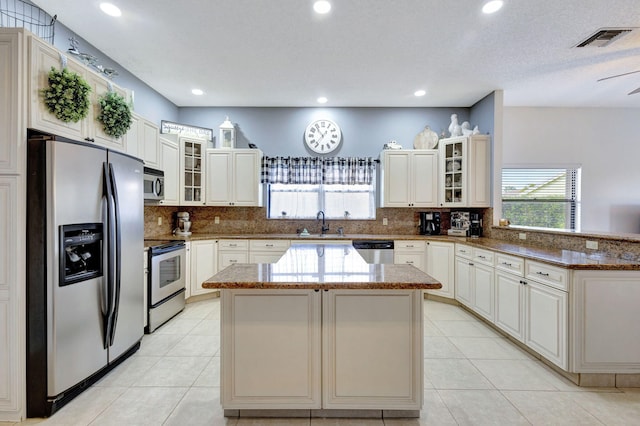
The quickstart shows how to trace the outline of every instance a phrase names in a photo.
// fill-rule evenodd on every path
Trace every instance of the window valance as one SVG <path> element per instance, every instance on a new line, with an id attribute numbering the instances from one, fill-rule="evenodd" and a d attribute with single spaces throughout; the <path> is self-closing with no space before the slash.
<path id="1" fill-rule="evenodd" d="M 375 160 L 370 157 L 332 157 L 328 158 L 312 157 L 270 157 L 264 156 L 262 162 L 262 183 L 305 184 L 372 184 L 375 174 Z"/>

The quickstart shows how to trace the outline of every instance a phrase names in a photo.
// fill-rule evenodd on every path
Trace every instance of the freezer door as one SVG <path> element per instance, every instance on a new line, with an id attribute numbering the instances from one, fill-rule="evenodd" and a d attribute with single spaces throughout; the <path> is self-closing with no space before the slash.
<path id="1" fill-rule="evenodd" d="M 107 352 L 104 347 L 101 295 L 104 283 L 102 276 L 61 286 L 59 270 L 61 266 L 61 232 L 63 225 L 94 223 L 102 223 L 103 192 L 102 165 L 106 158 L 106 151 L 84 145 L 55 141 L 47 141 L 47 166 L 46 194 L 40 194 L 47 197 L 47 284 L 47 347 L 48 395 L 55 396 L 92 375 L 107 364 Z"/>
<path id="2" fill-rule="evenodd" d="M 115 184 L 117 231 L 120 239 L 119 250 L 116 256 L 119 261 L 120 278 L 119 283 L 119 291 L 116 297 L 118 301 L 115 312 L 115 324 L 109 349 L 109 362 L 113 361 L 141 340 L 144 332 L 143 320 L 144 316 L 143 290 L 144 282 L 144 272 L 140 254 L 144 252 L 143 165 L 141 161 L 128 156 L 109 151 L 109 162 L 112 180 Z"/>

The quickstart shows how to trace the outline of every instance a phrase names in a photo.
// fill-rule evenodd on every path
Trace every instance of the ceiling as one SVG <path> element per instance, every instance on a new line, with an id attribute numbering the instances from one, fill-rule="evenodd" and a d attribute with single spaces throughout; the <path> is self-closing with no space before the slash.
<path id="1" fill-rule="evenodd" d="M 481 13 L 482 0 L 333 0 L 331 13 L 317 16 L 312 9 L 313 0 L 112 0 L 123 12 L 119 19 L 102 14 L 98 0 L 32 0 L 51 15 L 178 106 L 317 106 L 316 97 L 327 96 L 327 106 L 469 107 L 494 90 L 503 90 L 505 106 L 592 107 L 640 107 L 640 94 L 626 95 L 640 86 L 640 72 L 598 82 L 600 78 L 640 70 L 640 28 L 604 47 L 573 47 L 602 27 L 640 27 L 640 2 L 636 0 L 506 0 L 503 8 L 492 16 Z M 191 94 L 193 87 L 205 91 L 203 97 Z M 427 90 L 426 96 L 416 97 L 412 94 L 419 89 Z"/>

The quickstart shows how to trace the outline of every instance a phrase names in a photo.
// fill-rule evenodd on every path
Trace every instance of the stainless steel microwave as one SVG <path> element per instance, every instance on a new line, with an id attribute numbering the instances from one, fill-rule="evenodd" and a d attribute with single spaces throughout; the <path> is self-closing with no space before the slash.
<path id="1" fill-rule="evenodd" d="M 144 176 L 143 180 L 144 196 L 144 201 L 160 201 L 164 199 L 164 172 L 161 170 L 145 167 L 144 168 Z"/>

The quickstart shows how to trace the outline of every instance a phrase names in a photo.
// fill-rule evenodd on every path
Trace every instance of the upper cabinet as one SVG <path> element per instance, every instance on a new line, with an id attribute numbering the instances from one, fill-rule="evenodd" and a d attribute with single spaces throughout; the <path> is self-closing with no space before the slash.
<path id="1" fill-rule="evenodd" d="M 160 154 L 159 129 L 157 125 L 137 114 L 133 112 L 132 117 L 132 123 L 131 127 L 125 136 L 126 140 L 126 152 L 131 155 L 143 159 L 146 167 L 160 168 Z"/>
<path id="2" fill-rule="evenodd" d="M 262 206 L 262 186 L 260 182 L 260 172 L 262 153 L 259 149 L 209 149 L 206 153 L 207 182 L 206 199 L 206 204 L 213 206 Z"/>
<path id="3" fill-rule="evenodd" d="M 89 121 L 86 131 L 87 137 L 97 144 L 112 149 L 120 151 L 125 151 L 125 143 L 126 135 L 120 138 L 116 138 L 105 134 L 103 124 L 96 120 L 100 113 L 100 109 L 99 98 L 110 91 L 114 91 L 126 100 L 128 99 L 128 94 L 126 90 L 115 85 L 109 81 L 86 69 L 84 76 L 91 89 L 90 100 L 91 104 L 89 114 L 86 120 Z"/>
<path id="4" fill-rule="evenodd" d="M 206 140 L 184 137 L 179 138 L 180 150 L 180 205 L 204 205 L 205 189 L 205 163 L 204 155 L 207 145 Z"/>
<path id="5" fill-rule="evenodd" d="M 444 207 L 491 207 L 491 143 L 489 135 L 475 135 L 468 137 L 458 137 L 439 140 L 441 182 L 440 180 L 440 205 Z"/>
<path id="6" fill-rule="evenodd" d="M 382 177 L 381 207 L 438 207 L 437 193 L 438 173 L 438 150 L 387 150 L 380 153 Z"/>
<path id="7" fill-rule="evenodd" d="M 164 173 L 164 199 L 160 201 L 160 205 L 178 206 L 180 202 L 179 177 L 180 175 L 180 159 L 178 143 L 166 138 L 160 138 L 160 168 Z"/>
<path id="8" fill-rule="evenodd" d="M 26 143 L 25 114 L 26 110 L 24 102 L 26 91 L 26 84 L 24 67 L 26 62 L 24 45 L 25 41 L 24 32 L 15 30 L 7 31 L 0 28 L 0 85 L 1 89 L 0 102 L 0 174 L 8 173 L 13 174 L 19 173 L 23 167 L 24 147 Z"/>

